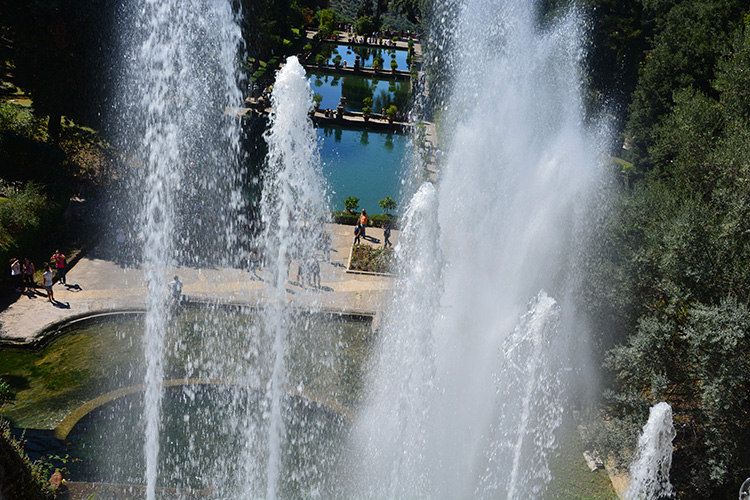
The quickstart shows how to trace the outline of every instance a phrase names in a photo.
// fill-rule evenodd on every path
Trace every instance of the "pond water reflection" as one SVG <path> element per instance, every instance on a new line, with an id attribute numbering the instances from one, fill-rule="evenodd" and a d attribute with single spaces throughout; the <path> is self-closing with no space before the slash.
<path id="1" fill-rule="evenodd" d="M 381 57 L 384 61 L 383 69 L 391 70 L 391 59 L 397 62 L 397 70 L 402 71 L 408 71 L 408 66 L 406 61 L 408 53 L 405 49 L 371 47 L 334 43 L 322 43 L 317 53 L 323 54 L 329 60 L 329 64 L 333 64 L 333 58 L 339 54 L 341 57 L 341 65 L 343 66 L 345 61 L 347 67 L 353 67 L 357 56 L 360 58 L 360 66 L 365 67 L 372 67 L 375 56 Z"/>
<path id="2" fill-rule="evenodd" d="M 372 111 L 379 114 L 382 108 L 387 108 L 392 104 L 402 111 L 407 109 L 410 96 L 410 81 L 396 81 L 385 79 L 368 78 L 360 76 L 350 75 L 345 76 L 308 72 L 308 76 L 313 91 L 324 96 L 321 105 L 321 109 L 335 109 L 341 97 L 346 97 L 346 110 L 351 111 L 361 112 L 364 98 L 369 97 L 373 99 Z"/>

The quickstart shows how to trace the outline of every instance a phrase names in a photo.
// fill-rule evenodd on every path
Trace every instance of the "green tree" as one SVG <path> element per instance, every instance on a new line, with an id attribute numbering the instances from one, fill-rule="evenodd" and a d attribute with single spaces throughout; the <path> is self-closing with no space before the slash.
<path id="1" fill-rule="evenodd" d="M 330 37 L 334 31 L 336 26 L 335 21 L 335 14 L 333 10 L 327 9 L 323 9 L 318 12 L 319 25 L 318 29 L 321 36 L 325 38 Z"/>
<path id="2" fill-rule="evenodd" d="M 654 16 L 655 32 L 653 46 L 642 65 L 642 72 L 630 106 L 626 134 L 632 160 L 640 170 L 649 170 L 654 164 L 648 152 L 656 140 L 656 129 L 674 106 L 673 94 L 677 90 L 690 88 L 715 98 L 716 94 L 712 86 L 716 64 L 719 58 L 728 51 L 732 34 L 741 24 L 747 5 L 743 0 L 687 0 L 679 2 L 643 0 L 647 15 Z"/>
<path id="3" fill-rule="evenodd" d="M 370 16 L 363 16 L 359 17 L 355 23 L 354 27 L 356 34 L 361 35 L 368 35 L 376 31 L 377 27 L 374 19 Z"/>
<path id="4" fill-rule="evenodd" d="M 116 68 L 109 62 L 115 59 L 116 45 L 113 37 L 117 3 L 113 0 L 95 0 L 86 4 L 56 0 L 42 0 L 35 2 L 4 2 L 0 19 L 2 26 L 5 63 L 11 71 L 2 75 L 31 96 L 35 113 L 48 117 L 48 140 L 55 145 L 60 137 L 62 115 L 79 122 L 99 129 L 103 124 L 102 117 L 111 101 L 106 89 L 113 87 Z"/>
<path id="5" fill-rule="evenodd" d="M 395 209 L 397 205 L 397 204 L 390 196 L 386 196 L 386 198 L 381 200 L 379 200 L 379 204 L 386 214 Z"/>
<path id="6" fill-rule="evenodd" d="M 649 151 L 653 167 L 639 182 L 623 184 L 612 201 L 612 212 L 602 219 L 603 239 L 587 266 L 588 278 L 585 294 L 599 345 L 619 344 L 607 353 L 605 365 L 613 379 L 605 402 L 611 422 L 606 445 L 621 451 L 630 448 L 650 405 L 663 399 L 672 405 L 678 430 L 672 473 L 673 484 L 678 485 L 680 499 L 728 498 L 747 474 L 743 468 L 750 458 L 742 445 L 750 439 L 750 420 L 747 413 L 750 375 L 744 358 L 749 346 L 750 246 L 750 117 L 745 73 L 750 56 L 750 27 L 727 36 L 733 44 L 719 57 L 709 73 L 714 74 L 709 93 L 693 88 L 676 88 L 669 110 L 653 128 Z"/>
<path id="7" fill-rule="evenodd" d="M 346 210 L 353 211 L 358 209 L 359 207 L 359 201 L 360 199 L 356 197 L 347 197 L 343 202 L 344 205 Z"/>
<path id="8" fill-rule="evenodd" d="M 422 4 L 424 0 L 391 0 L 388 4 L 388 8 L 406 17 L 408 21 L 414 24 L 419 24 L 422 17 Z"/>

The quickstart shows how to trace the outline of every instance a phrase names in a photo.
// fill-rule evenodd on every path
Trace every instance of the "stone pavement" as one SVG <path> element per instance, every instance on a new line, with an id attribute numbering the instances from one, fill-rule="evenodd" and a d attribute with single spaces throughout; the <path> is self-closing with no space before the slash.
<path id="1" fill-rule="evenodd" d="M 53 291 L 57 304 L 50 304 L 43 288 L 37 288 L 35 295 L 21 295 L 0 313 L 0 342 L 8 344 L 31 344 L 56 324 L 80 317 L 101 313 L 145 308 L 146 286 L 143 271 L 138 268 L 124 268 L 112 261 L 94 257 L 97 252 L 92 252 L 92 256 L 82 258 L 67 274 L 68 285 L 54 284 Z M 303 287 L 296 283 L 297 263 L 292 263 L 289 282 L 286 287 L 287 302 L 304 308 L 315 307 L 326 311 L 370 315 L 374 316 L 374 329 L 378 321 L 378 315 L 393 286 L 393 277 L 348 272 L 346 268 L 353 239 L 353 226 L 328 224 L 325 229 L 331 234 L 332 248 L 330 262 L 321 261 L 321 288 Z M 169 282 L 175 273 L 183 283 L 183 293 L 190 301 L 213 301 L 243 305 L 261 304 L 275 294 L 268 282 L 272 274 L 264 269 L 257 271 L 261 280 L 255 280 L 247 270 L 219 268 L 205 269 L 181 267 L 168 271 Z M 382 244 L 382 228 L 368 228 L 368 235 L 381 241 L 373 246 Z M 392 231 L 391 241 L 396 244 L 398 240 L 398 231 Z"/>

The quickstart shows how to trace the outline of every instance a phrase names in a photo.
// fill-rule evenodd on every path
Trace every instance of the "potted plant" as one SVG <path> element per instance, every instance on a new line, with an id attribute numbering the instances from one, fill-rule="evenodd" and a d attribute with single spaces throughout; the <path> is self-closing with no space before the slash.
<path id="1" fill-rule="evenodd" d="M 373 70 L 377 73 L 381 66 L 381 60 L 380 58 L 376 56 L 373 60 Z"/>
<path id="2" fill-rule="evenodd" d="M 351 213 L 355 213 L 359 207 L 359 198 L 350 196 L 343 201 L 346 210 L 344 211 Z"/>
<path id="3" fill-rule="evenodd" d="M 363 106 L 362 107 L 363 117 L 366 122 L 369 121 L 370 115 L 372 112 L 372 107 L 373 101 L 372 97 L 368 97 L 370 96 L 364 98 L 362 102 Z"/>
<path id="4" fill-rule="evenodd" d="M 339 67 L 341 63 L 342 57 L 341 55 L 337 55 L 333 58 L 333 62 L 336 68 L 340 68 Z"/>
<path id="5" fill-rule="evenodd" d="M 395 117 L 398 111 L 398 109 L 395 105 L 391 105 L 386 109 L 386 113 L 387 117 L 389 123 L 393 123 Z"/>
<path id="6" fill-rule="evenodd" d="M 398 64 L 396 60 L 397 59 L 392 59 L 390 65 L 392 73 L 395 74 Z"/>
<path id="7" fill-rule="evenodd" d="M 317 65 L 320 66 L 321 66 L 325 63 L 326 59 L 325 55 L 324 55 L 321 53 L 320 53 L 316 55 L 315 60 Z"/>
<path id="8" fill-rule="evenodd" d="M 313 96 L 314 107 L 315 111 L 318 111 L 322 102 L 323 98 L 323 95 L 319 93 L 315 92 Z"/>

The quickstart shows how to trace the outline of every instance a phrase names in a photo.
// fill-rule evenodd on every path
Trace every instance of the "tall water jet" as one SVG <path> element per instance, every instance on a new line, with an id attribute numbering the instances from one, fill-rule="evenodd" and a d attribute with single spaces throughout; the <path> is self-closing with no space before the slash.
<path id="1" fill-rule="evenodd" d="M 294 323 L 295 305 L 287 301 L 287 287 L 292 264 L 304 268 L 315 256 L 315 251 L 321 239 L 323 215 L 326 206 L 317 150 L 316 135 L 308 114 L 312 107 L 312 93 L 303 68 L 296 57 L 290 57 L 277 76 L 272 95 L 272 109 L 266 138 L 269 148 L 267 163 L 262 180 L 261 216 L 264 224 L 263 249 L 268 269 L 273 272 L 271 280 L 272 294 L 263 306 L 261 313 L 267 334 L 272 336 L 271 351 L 273 359 L 266 385 L 265 409 L 267 416 L 267 433 L 266 498 L 274 499 L 279 496 L 279 485 L 285 441 L 285 417 L 283 413 L 283 395 L 287 392 L 286 361 L 289 343 L 294 341 L 290 336 L 290 325 Z M 306 273 L 296 273 L 303 281 Z"/>
<path id="2" fill-rule="evenodd" d="M 672 497 L 673 489 L 669 479 L 673 451 L 672 442 L 676 435 L 672 419 L 672 408 L 665 402 L 660 402 L 650 409 L 649 418 L 643 429 L 638 441 L 638 447 L 633 461 L 630 468 L 630 480 L 628 488 L 623 497 L 627 500 L 655 500 Z"/>
<path id="3" fill-rule="evenodd" d="M 432 32 L 451 33 L 450 41 L 432 43 L 440 49 L 452 47 L 453 73 L 443 80 L 455 82 L 441 115 L 445 125 L 440 147 L 446 152 L 436 194 L 427 198 L 424 188 L 415 195 L 409 209 L 423 214 L 407 220 L 406 234 L 416 233 L 413 222 L 426 237 L 409 239 L 396 250 L 406 272 L 383 323 L 377 362 L 369 378 L 367 404 L 357 424 L 353 439 L 365 458 L 361 473 L 365 498 L 379 497 L 385 486 L 391 498 L 541 498 L 551 478 L 549 465 L 573 380 L 585 358 L 586 332 L 576 313 L 577 260 L 586 232 L 586 221 L 598 183 L 601 138 L 584 128 L 580 68 L 583 34 L 580 16 L 574 10 L 541 27 L 536 6 L 524 0 L 493 1 L 471 0 L 444 7 L 456 16 L 453 30 L 439 25 Z"/>
<path id="4" fill-rule="evenodd" d="M 210 0 L 186 3 L 175 0 L 146 0 L 122 8 L 125 59 L 117 126 L 121 131 L 120 143 L 128 181 L 121 189 L 119 203 L 131 209 L 118 210 L 114 224 L 121 231 L 127 232 L 134 243 L 141 242 L 142 258 L 131 256 L 130 265 L 141 261 L 148 289 L 143 349 L 145 356 L 145 378 L 144 427 L 146 436 L 144 450 L 147 499 L 153 499 L 159 476 L 160 421 L 165 342 L 169 334 L 167 285 L 175 265 L 200 262 L 212 254 L 214 262 L 232 262 L 229 252 L 235 231 L 232 221 L 236 220 L 239 199 L 238 186 L 239 121 L 226 112 L 227 108 L 243 102 L 235 66 L 241 41 L 240 32 L 229 3 Z"/>

